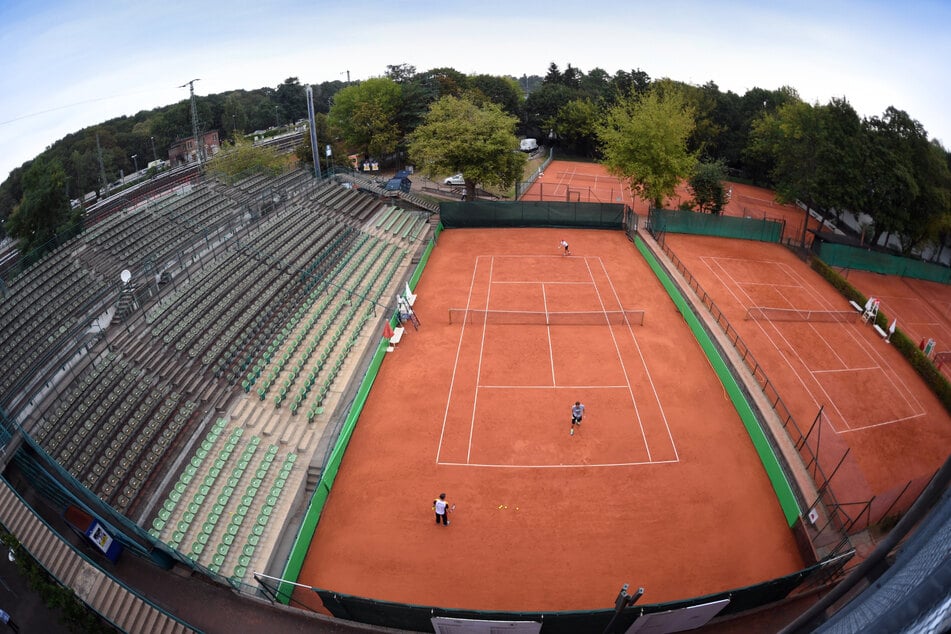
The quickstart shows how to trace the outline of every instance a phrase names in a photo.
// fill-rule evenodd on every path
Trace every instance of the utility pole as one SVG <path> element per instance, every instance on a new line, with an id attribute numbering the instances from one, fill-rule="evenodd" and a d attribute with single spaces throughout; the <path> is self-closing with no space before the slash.
<path id="1" fill-rule="evenodd" d="M 151 141 L 153 152 L 153 157 L 156 162 L 158 161 L 157 156 L 157 154 L 155 146 L 155 141 L 154 136 L 151 137 Z"/>
<path id="2" fill-rule="evenodd" d="M 347 78 L 347 86 L 351 85 L 350 84 L 350 72 L 351 71 L 347 70 L 339 74 L 341 74 L 341 75 L 345 73 Z"/>
<path id="3" fill-rule="evenodd" d="M 199 79 L 193 79 L 180 86 L 180 88 L 188 87 L 190 92 L 192 129 L 196 151 L 196 157 L 200 168 L 202 165 L 204 150 L 199 137 L 197 107 L 194 91 L 194 82 L 201 80 Z"/>

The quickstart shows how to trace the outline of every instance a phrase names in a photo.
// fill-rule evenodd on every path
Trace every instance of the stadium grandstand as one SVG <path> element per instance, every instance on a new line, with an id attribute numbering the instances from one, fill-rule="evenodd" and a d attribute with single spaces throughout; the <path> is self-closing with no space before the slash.
<path id="1" fill-rule="evenodd" d="M 4 476 L 0 499 L 2 522 L 32 557 L 105 619 L 123 631 L 190 631 L 197 628 L 142 592 L 111 578 L 89 554 L 112 557 L 120 544 L 123 559 L 144 561 L 156 569 L 177 569 L 239 593 L 258 594 L 252 571 L 280 571 L 296 527 L 292 520 L 318 478 L 352 388 L 350 380 L 368 361 L 363 352 L 378 343 L 383 323 L 392 316 L 412 262 L 431 233 L 429 211 L 375 195 L 369 182 L 358 188 L 348 176 L 319 180 L 299 168 L 274 177 L 253 174 L 229 187 L 192 169 L 174 172 L 163 184 L 127 191 L 89 211 L 86 229 L 29 267 L 9 266 L 0 291 L 0 391 Z"/>

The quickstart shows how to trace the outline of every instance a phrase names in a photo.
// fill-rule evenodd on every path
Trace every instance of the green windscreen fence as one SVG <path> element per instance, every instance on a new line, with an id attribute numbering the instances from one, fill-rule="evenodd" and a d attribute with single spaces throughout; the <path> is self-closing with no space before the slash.
<path id="1" fill-rule="evenodd" d="M 882 274 L 902 276 L 947 284 L 951 283 L 951 269 L 945 266 L 885 253 L 870 250 L 864 247 L 816 241 L 814 243 L 814 251 L 828 266 L 868 271 Z"/>
<path id="2" fill-rule="evenodd" d="M 623 227 L 626 205 L 610 203 L 557 202 L 551 201 L 522 201 L 516 202 L 494 201 L 472 201 L 470 202 L 440 202 L 440 218 L 445 228 L 483 227 L 571 227 L 619 229 Z"/>
<path id="3" fill-rule="evenodd" d="M 656 235 L 667 232 L 705 235 L 770 242 L 781 242 L 785 222 L 779 220 L 744 218 L 687 211 L 654 209 L 649 212 L 649 220 L 651 224 L 651 231 Z"/>

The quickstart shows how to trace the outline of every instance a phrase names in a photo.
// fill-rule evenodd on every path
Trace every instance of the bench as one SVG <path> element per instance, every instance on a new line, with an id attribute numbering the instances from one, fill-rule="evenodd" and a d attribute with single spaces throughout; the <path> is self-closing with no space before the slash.
<path id="1" fill-rule="evenodd" d="M 857 312 L 862 313 L 864 310 L 864 308 L 853 300 L 848 301 L 850 304 Z"/>
<path id="2" fill-rule="evenodd" d="M 392 351 L 395 347 L 400 341 L 405 331 L 405 327 L 399 326 L 394 329 L 394 334 L 390 337 L 389 341 L 390 345 L 387 351 Z"/>
<path id="3" fill-rule="evenodd" d="M 873 324 L 874 329 L 883 339 L 887 339 L 888 337 L 888 333 L 884 330 L 877 324 Z"/>

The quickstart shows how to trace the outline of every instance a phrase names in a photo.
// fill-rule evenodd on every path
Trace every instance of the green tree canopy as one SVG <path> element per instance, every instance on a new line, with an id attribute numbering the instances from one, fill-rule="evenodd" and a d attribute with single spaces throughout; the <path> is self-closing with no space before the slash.
<path id="1" fill-rule="evenodd" d="M 515 134 L 516 118 L 503 112 L 499 105 L 491 102 L 478 105 L 467 99 L 446 96 L 433 103 L 422 124 L 410 135 L 409 150 L 410 156 L 420 170 L 431 178 L 458 173 L 463 173 L 468 198 L 473 200 L 476 183 L 508 189 L 520 178 L 526 160 L 523 154 L 516 151 L 518 140 Z"/>
<path id="2" fill-rule="evenodd" d="M 601 115 L 599 108 L 588 98 L 578 98 L 570 101 L 561 107 L 548 124 L 549 128 L 554 132 L 561 146 L 571 153 L 588 157 L 594 156 L 597 146 L 597 130 Z"/>
<path id="3" fill-rule="evenodd" d="M 633 191 L 656 207 L 660 207 L 664 198 L 673 194 L 678 184 L 692 173 L 697 160 L 695 155 L 687 151 L 687 142 L 695 127 L 693 110 L 686 105 L 684 95 L 675 89 L 669 88 L 662 91 L 652 89 L 643 95 L 630 93 L 610 108 L 604 121 L 597 129 L 604 164 L 611 173 L 628 181 Z"/>
<path id="4" fill-rule="evenodd" d="M 714 214 L 720 214 L 727 201 L 726 193 L 723 183 L 726 177 L 726 169 L 724 163 L 719 161 L 698 162 L 694 174 L 688 179 L 688 186 L 693 196 L 693 203 L 700 212 L 708 212 Z"/>
<path id="5" fill-rule="evenodd" d="M 44 253 L 54 248 L 81 230 L 81 217 L 72 211 L 66 192 L 66 172 L 58 160 L 41 157 L 36 159 L 27 167 L 22 180 L 24 191 L 22 199 L 14 209 L 6 223 L 6 232 L 19 242 L 18 246 L 25 262 L 35 261 Z"/>
<path id="6" fill-rule="evenodd" d="M 400 85 L 388 78 L 373 78 L 359 84 L 342 89 L 335 96 L 329 115 L 331 126 L 336 129 L 351 148 L 361 150 L 366 156 L 382 157 L 394 152 L 401 137 L 397 122 L 402 103 Z"/>
<path id="7" fill-rule="evenodd" d="M 232 142 L 223 144 L 219 152 L 207 162 L 208 171 L 226 182 L 230 183 L 255 173 L 263 173 L 271 175 L 279 174 L 283 170 L 287 163 L 286 157 L 279 155 L 273 147 L 265 146 L 254 146 L 252 142 L 242 137 L 238 137 Z"/>

